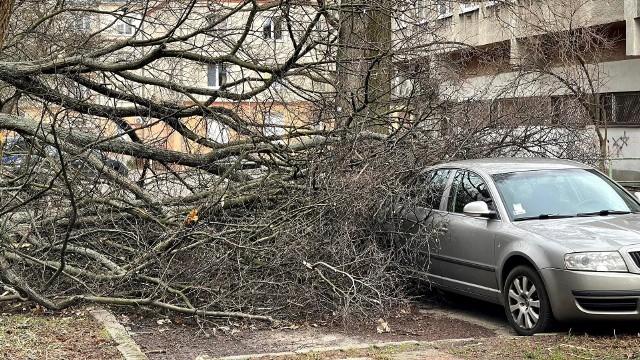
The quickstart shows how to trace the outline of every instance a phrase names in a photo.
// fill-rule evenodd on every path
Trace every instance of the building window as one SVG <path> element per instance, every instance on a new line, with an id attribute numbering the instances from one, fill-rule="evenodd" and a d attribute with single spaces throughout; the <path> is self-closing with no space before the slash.
<path id="1" fill-rule="evenodd" d="M 79 16 L 74 16 L 72 20 L 72 26 L 74 30 L 81 32 L 86 32 L 90 30 L 91 26 L 91 17 L 87 15 L 77 15 Z"/>
<path id="2" fill-rule="evenodd" d="M 277 40 L 282 38 L 282 17 L 270 17 L 265 19 L 262 28 L 263 38 L 271 40 Z"/>
<path id="3" fill-rule="evenodd" d="M 230 133 L 228 128 L 223 124 L 215 120 L 211 119 L 206 119 L 206 128 L 207 138 L 217 143 L 222 144 L 228 143 L 230 139 Z"/>
<path id="4" fill-rule="evenodd" d="M 443 0 L 441 0 L 436 2 L 437 19 L 442 19 L 453 16 L 452 15 L 451 8 L 449 1 Z"/>
<path id="5" fill-rule="evenodd" d="M 394 79 L 394 84 L 393 94 L 398 98 L 403 98 L 411 96 L 414 92 L 413 81 L 407 77 L 407 74 L 402 71 L 396 70 L 396 75 Z"/>
<path id="6" fill-rule="evenodd" d="M 208 72 L 207 76 L 208 82 L 208 86 L 214 88 L 218 88 L 227 83 L 227 71 L 225 63 L 217 63 L 215 64 L 208 64 Z"/>
<path id="7" fill-rule="evenodd" d="M 119 19 L 116 23 L 116 31 L 118 35 L 133 35 L 134 33 L 135 27 L 128 21 L 121 19 Z"/>
<path id="8" fill-rule="evenodd" d="M 404 28 L 407 26 L 408 22 L 408 18 L 407 14 L 409 10 L 406 4 L 402 4 L 397 6 L 396 11 L 398 14 L 398 16 L 394 17 L 396 19 L 396 23 L 398 28 Z"/>
<path id="9" fill-rule="evenodd" d="M 415 3 L 415 13 L 416 21 L 417 23 L 421 23 L 426 22 L 428 16 L 429 4 L 429 0 L 416 0 Z"/>
<path id="10" fill-rule="evenodd" d="M 228 15 L 211 14 L 206 17 L 207 25 L 207 29 L 206 33 L 213 36 L 217 36 L 222 35 L 226 32 L 228 24 Z"/>
<path id="11" fill-rule="evenodd" d="M 478 10 L 479 10 L 479 3 L 477 2 L 467 2 L 463 3 L 460 3 L 460 14 L 463 14 Z"/>
<path id="12" fill-rule="evenodd" d="M 619 93 L 605 94 L 601 95 L 601 99 L 602 105 L 610 123 L 615 124 L 631 124 L 636 125 L 640 124 L 640 92 L 629 92 L 625 93 Z"/>
<path id="13" fill-rule="evenodd" d="M 263 115 L 264 119 L 263 130 L 263 134 L 266 136 L 281 136 L 285 134 L 284 121 L 284 115 L 280 113 L 272 112 L 265 112 Z"/>
<path id="14" fill-rule="evenodd" d="M 551 124 L 555 126 L 578 127 L 585 127 L 589 122 L 589 115 L 583 105 L 575 97 L 569 96 L 550 96 L 551 116 Z"/>

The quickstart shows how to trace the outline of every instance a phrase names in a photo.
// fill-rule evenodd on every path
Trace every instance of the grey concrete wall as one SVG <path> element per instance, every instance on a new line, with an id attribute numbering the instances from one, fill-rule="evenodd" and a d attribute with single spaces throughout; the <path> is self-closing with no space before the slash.
<path id="1" fill-rule="evenodd" d="M 507 72 L 490 76 L 482 76 L 466 79 L 462 83 L 450 84 L 445 83 L 441 89 L 443 94 L 451 93 L 454 98 L 459 100 L 470 99 L 491 99 L 497 97 L 516 97 L 550 95 L 562 95 L 570 93 L 569 89 L 561 83 L 551 77 L 534 74 L 523 75 L 515 72 Z M 640 59 L 632 59 L 628 60 L 616 61 L 603 63 L 590 69 L 589 76 L 596 85 L 596 92 L 621 92 L 640 91 Z M 587 85 L 585 73 L 577 68 L 559 67 L 554 69 L 555 73 L 566 79 L 571 79 L 573 84 L 586 89 Z"/>
<path id="2" fill-rule="evenodd" d="M 610 158 L 610 166 L 613 178 L 619 181 L 632 181 L 640 183 L 640 128 L 628 128 L 615 127 L 608 129 L 607 134 L 608 151 Z"/>

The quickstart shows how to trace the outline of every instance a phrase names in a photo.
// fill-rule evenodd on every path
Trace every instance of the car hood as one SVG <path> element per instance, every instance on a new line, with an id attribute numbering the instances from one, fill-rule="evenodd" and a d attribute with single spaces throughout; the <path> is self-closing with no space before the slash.
<path id="1" fill-rule="evenodd" d="M 515 226 L 536 235 L 558 243 L 575 251 L 606 251 L 617 250 L 624 246 L 640 244 L 640 214 L 629 214 L 627 215 L 620 215 L 541 220 L 530 220 L 519 222 L 514 222 Z"/>

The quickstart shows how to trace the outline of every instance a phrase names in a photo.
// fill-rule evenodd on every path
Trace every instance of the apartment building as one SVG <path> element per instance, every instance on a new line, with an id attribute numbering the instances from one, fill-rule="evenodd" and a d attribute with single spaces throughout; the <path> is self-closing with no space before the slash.
<path id="1" fill-rule="evenodd" d="M 192 132 L 205 138 L 211 144 L 221 144 L 249 137 L 283 137 L 277 143 L 288 144 L 287 134 L 304 130 L 313 130 L 311 106 L 314 102 L 313 93 L 326 85 L 311 80 L 312 72 L 324 59 L 322 42 L 329 36 L 316 7 L 306 3 L 284 7 L 262 1 L 255 3 L 232 0 L 215 1 L 121 0 L 75 0 L 67 2 L 55 18 L 60 22 L 61 37 L 74 44 L 70 46 L 90 54 L 94 49 L 114 45 L 121 45 L 117 51 L 110 51 L 91 59 L 121 70 L 89 71 L 77 76 L 99 84 L 114 93 L 109 96 L 91 89 L 80 81 L 57 78 L 59 90 L 68 96 L 67 104 L 75 101 L 119 108 L 135 107 L 132 97 L 146 98 L 164 104 L 174 104 L 193 109 L 193 116 L 179 118 Z M 124 119 L 147 144 L 187 152 L 210 151 L 180 135 L 162 119 L 142 114 Z M 72 131 L 99 132 L 106 136 L 117 136 L 125 130 L 103 115 L 78 114 L 61 106 L 57 111 L 64 112 L 64 120 Z M 25 115 L 48 121 L 52 114 L 43 114 L 43 107 L 36 105 L 22 109 Z M 165 55 L 150 59 L 161 43 Z M 243 135 L 239 135 L 232 125 L 243 129 Z M 54 56 L 68 56 L 66 52 Z"/>
<path id="2" fill-rule="evenodd" d="M 473 1 L 422 1 L 401 5 L 406 15 L 395 27 L 395 32 L 404 37 L 410 32 L 425 33 L 421 41 L 440 43 L 439 47 L 433 45 L 424 57 L 429 59 L 429 72 L 440 75 L 438 94 L 454 101 L 475 101 L 491 103 L 494 111 L 527 103 L 533 113 L 548 113 L 549 125 L 571 121 L 571 117 L 576 119 L 586 111 L 583 107 L 572 104 L 570 99 L 580 96 L 593 96 L 600 110 L 597 121 L 608 143 L 608 156 L 615 176 L 620 179 L 640 178 L 637 173 L 629 175 L 628 171 L 639 168 L 640 160 L 616 160 L 620 158 L 640 158 L 640 2 L 633 0 L 531 0 Z M 401 92 L 411 87 L 410 81 L 400 78 L 397 89 Z M 449 70 L 455 70 L 456 76 L 449 80 L 442 76 Z M 591 121 L 577 120 L 579 126 L 594 126 Z"/>
<path id="3" fill-rule="evenodd" d="M 148 11 L 142 24 L 148 37 L 157 38 L 172 30 L 176 23 L 181 23 L 174 37 L 184 37 L 190 40 L 168 45 L 172 50 L 182 54 L 158 63 L 155 67 L 143 70 L 146 76 L 158 79 L 167 79 L 186 87 L 180 92 L 162 84 L 145 88 L 146 95 L 195 106 L 210 107 L 231 110 L 247 125 L 254 128 L 256 135 L 273 136 L 283 136 L 294 131 L 313 128 L 310 109 L 311 98 L 299 95 L 313 93 L 315 84 L 306 73 L 291 74 L 289 64 L 294 59 L 297 68 L 320 61 L 320 47 L 299 56 L 295 53 L 320 37 L 325 36 L 315 8 L 309 5 L 297 6 L 284 10 L 278 6 L 266 6 L 258 11 L 254 7 L 239 1 L 200 1 L 195 3 L 185 18 L 179 10 L 184 4 L 167 1 Z M 192 127 L 200 129 L 211 140 L 222 143 L 239 138 L 231 127 L 210 116 L 193 120 Z M 178 144 L 174 142 L 170 147 L 191 151 L 198 150 L 197 145 L 188 143 Z M 173 140 L 169 135 L 168 142 Z"/>

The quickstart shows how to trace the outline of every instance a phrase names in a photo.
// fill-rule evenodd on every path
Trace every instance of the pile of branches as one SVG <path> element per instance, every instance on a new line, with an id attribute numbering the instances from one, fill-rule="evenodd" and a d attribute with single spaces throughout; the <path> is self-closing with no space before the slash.
<path id="1" fill-rule="evenodd" d="M 407 300 L 406 283 L 428 266 L 428 261 L 400 262 L 393 239 L 402 235 L 391 210 L 400 198 L 405 206 L 415 206 L 412 196 L 423 185 L 410 180 L 428 165 L 452 159 L 516 155 L 583 157 L 593 134 L 587 129 L 562 128 L 548 119 L 529 120 L 539 107 L 493 106 L 482 93 L 465 105 L 455 100 L 456 88 L 423 67 L 425 51 L 440 48 L 432 36 L 437 29 L 422 25 L 404 41 L 391 42 L 391 22 L 396 7 L 373 6 L 365 12 L 333 13 L 342 6 L 329 2 L 244 2 L 229 4 L 196 0 L 186 1 L 121 1 L 112 8 L 101 8 L 103 1 L 25 1 L 0 3 L 0 132 L 21 138 L 27 146 L 17 158 L 3 155 L 0 176 L 0 301 L 32 301 L 52 310 L 83 303 L 139 306 L 194 315 L 242 318 L 271 322 L 306 316 L 376 316 Z M 394 61 L 407 60 L 404 85 L 392 82 Z M 411 235 L 412 248 L 428 243 L 430 232 L 428 228 Z M 271 20 L 256 33 L 254 21 Z M 104 156 L 118 159 L 128 171 L 106 160 Z M 367 27 L 352 26 L 367 20 Z"/>
<path id="2" fill-rule="evenodd" d="M 405 207 L 415 206 L 415 200 L 405 195 L 419 193 L 422 184 L 411 181 L 421 170 L 457 151 L 445 138 L 429 138 L 427 133 L 415 132 L 401 136 L 341 138 L 297 154 L 296 166 L 235 168 L 236 176 L 245 180 L 236 182 L 193 168 L 154 170 L 135 183 L 82 152 L 76 156 L 60 151 L 51 156 L 32 154 L 38 161 L 2 166 L 0 212 L 2 219 L 0 273 L 4 294 L 0 300 L 33 301 L 49 309 L 60 309 L 79 303 L 142 306 L 204 316 L 244 318 L 271 322 L 308 316 L 375 316 L 407 301 L 407 286 L 429 263 L 400 261 L 392 239 L 401 234 L 398 222 L 393 217 L 393 207 L 401 198 Z M 412 248 L 428 245 L 429 228 L 412 235 Z M 470 157 L 487 156 L 479 150 L 487 148 L 468 143 Z M 504 150 L 513 144 L 494 144 L 488 148 Z M 139 194 L 120 186 L 121 182 L 140 189 Z M 91 167 L 77 166 L 79 160 Z"/>
<path id="3" fill-rule="evenodd" d="M 409 149 L 384 141 L 352 141 L 342 140 L 307 152 L 305 166 L 298 175 L 267 168 L 237 170 L 240 176 L 256 178 L 238 183 L 220 181 L 220 177 L 194 169 L 165 169 L 143 179 L 141 197 L 119 186 L 114 179 L 122 177 L 98 162 L 88 169 L 76 165 L 79 161 L 88 162 L 91 157 L 58 152 L 51 156 L 35 153 L 20 164 L 1 166 L 0 209 L 3 218 L 0 264 L 1 281 L 5 292 L 0 300 L 31 300 L 49 309 L 61 309 L 81 302 L 152 307 L 197 315 L 246 318 L 268 321 L 321 314 L 350 315 L 357 313 L 371 315 L 390 309 L 406 300 L 403 285 L 403 275 L 395 261 L 395 252 L 389 241 L 389 205 L 403 186 L 402 178 L 421 166 Z M 29 138 L 35 145 L 40 139 Z"/>

